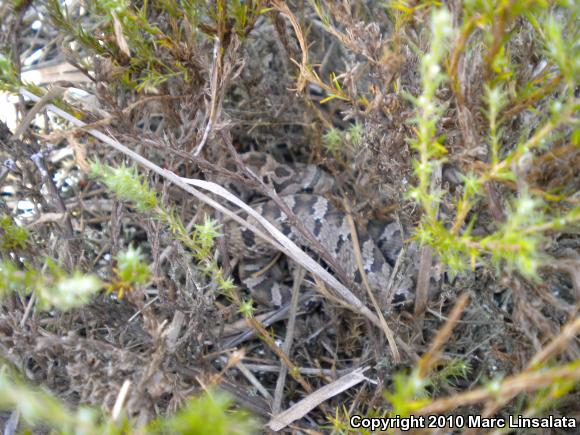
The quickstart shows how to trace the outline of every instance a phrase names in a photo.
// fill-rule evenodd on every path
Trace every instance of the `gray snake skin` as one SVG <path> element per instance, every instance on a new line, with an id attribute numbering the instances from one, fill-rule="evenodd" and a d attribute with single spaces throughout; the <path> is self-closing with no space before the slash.
<path id="1" fill-rule="evenodd" d="M 339 210 L 323 196 L 330 191 L 334 183 L 332 177 L 317 166 L 304 164 L 282 165 L 266 154 L 253 152 L 243 155 L 244 163 L 259 176 L 270 181 L 282 199 L 301 222 L 313 235 L 356 284 L 361 284 L 362 280 L 353 248 L 351 228 L 344 212 Z M 291 290 L 270 273 L 255 273 L 272 260 L 276 252 L 272 246 L 255 236 L 251 231 L 241 227 L 233 221 L 226 221 L 224 231 L 228 238 L 228 245 L 232 256 L 242 259 L 240 276 L 255 300 L 269 306 L 280 306 L 289 300 Z M 357 228 L 358 237 L 364 269 L 368 282 L 378 300 L 385 302 L 388 298 L 386 291 L 392 272 L 392 267 L 402 246 L 401 234 L 397 224 L 391 223 L 386 225 L 370 225 L 368 231 L 364 228 Z M 253 205 L 254 210 L 271 222 L 283 233 L 299 245 L 307 249 L 308 245 L 303 235 L 288 222 L 288 218 L 272 200 Z M 411 300 L 411 283 L 406 282 L 394 289 L 395 300 Z M 250 216 L 249 223 L 258 224 Z"/>

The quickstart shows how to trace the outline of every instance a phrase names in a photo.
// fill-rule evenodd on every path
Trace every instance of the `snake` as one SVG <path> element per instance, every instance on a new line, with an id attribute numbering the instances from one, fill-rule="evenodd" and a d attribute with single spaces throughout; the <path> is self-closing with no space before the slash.
<path id="1" fill-rule="evenodd" d="M 336 184 L 332 176 L 317 165 L 302 163 L 280 163 L 268 154 L 259 152 L 248 152 L 241 155 L 245 166 L 272 186 L 300 222 L 316 239 L 355 284 L 361 288 L 363 278 L 354 248 L 352 230 L 347 214 L 336 206 L 326 197 Z M 405 278 L 388 294 L 388 289 L 395 262 L 402 247 L 402 234 L 400 226 L 394 222 L 373 222 L 366 226 L 358 226 L 356 230 L 363 270 L 369 286 L 378 300 L 386 304 L 390 301 L 403 302 L 412 300 L 412 282 Z M 254 300 L 271 307 L 278 307 L 288 302 L 291 295 L 290 287 L 283 284 L 281 278 L 274 273 L 259 273 L 276 255 L 275 248 L 255 235 L 252 231 L 231 220 L 223 223 L 230 255 L 240 259 L 240 278 Z M 308 252 L 312 252 L 307 240 L 299 230 L 292 226 L 287 216 L 278 206 L 275 201 L 266 199 L 252 203 L 252 208 L 284 234 Z M 238 184 L 230 184 L 229 188 L 246 200 L 250 197 Z M 242 213 L 249 223 L 257 226 L 257 220 Z"/>

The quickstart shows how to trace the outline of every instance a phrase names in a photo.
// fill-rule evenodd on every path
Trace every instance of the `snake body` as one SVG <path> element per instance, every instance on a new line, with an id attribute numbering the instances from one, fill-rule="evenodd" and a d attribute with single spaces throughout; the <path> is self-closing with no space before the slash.
<path id="1" fill-rule="evenodd" d="M 362 279 L 353 247 L 351 227 L 345 213 L 337 208 L 323 196 L 332 188 L 334 181 L 330 175 L 315 165 L 300 164 L 282 165 L 266 154 L 252 152 L 243 157 L 247 166 L 258 175 L 270 182 L 283 200 L 294 214 L 355 283 L 362 284 Z M 247 273 L 259 269 L 272 258 L 275 253 L 272 246 L 258 238 L 249 230 L 241 227 L 231 220 L 225 223 L 225 232 L 228 237 L 228 245 L 232 254 L 244 260 L 244 264 L 250 264 L 242 274 L 243 281 L 257 301 L 272 306 L 279 306 L 289 299 L 289 289 L 278 280 L 274 279 L 267 274 L 251 274 Z M 386 291 L 392 272 L 392 265 L 397 256 L 402 244 L 398 225 L 392 223 L 367 229 L 358 227 L 357 232 L 363 268 L 369 285 L 379 300 L 385 301 L 387 297 Z M 304 248 L 310 248 L 307 239 L 295 228 L 289 222 L 288 218 L 272 200 L 252 205 L 253 209 L 273 224 L 285 235 Z M 407 288 L 398 288 L 395 297 L 408 299 L 410 296 Z M 257 224 L 250 216 L 249 222 Z"/>

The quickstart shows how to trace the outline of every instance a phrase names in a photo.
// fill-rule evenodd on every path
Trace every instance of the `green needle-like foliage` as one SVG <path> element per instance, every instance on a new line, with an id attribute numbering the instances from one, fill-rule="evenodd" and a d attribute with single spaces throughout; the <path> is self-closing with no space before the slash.
<path id="1" fill-rule="evenodd" d="M 219 391 L 209 391 L 201 397 L 190 401 L 185 407 L 174 416 L 167 419 L 156 422 L 151 426 L 159 428 L 159 433 L 169 433 L 195 435 L 204 435 L 209 433 L 219 435 L 239 435 L 255 433 L 257 429 L 256 422 L 245 412 L 239 410 L 235 411 L 228 411 L 232 405 L 232 401 L 230 397 Z"/>
<path id="2" fill-rule="evenodd" d="M 0 215 L 0 250 L 8 252 L 18 249 L 25 249 L 29 241 L 29 236 L 27 230 L 15 224 L 9 216 L 5 215 Z"/>
<path id="3" fill-rule="evenodd" d="M 552 104 L 551 116 L 527 139 L 523 139 L 511 149 L 504 147 L 500 114 L 509 98 L 501 83 L 511 78 L 507 72 L 511 67 L 502 48 L 494 47 L 494 59 L 491 69 L 496 75 L 489 82 L 486 95 L 487 107 L 485 111 L 488 121 L 488 143 L 490 158 L 489 166 L 482 171 L 463 176 L 463 193 L 455 202 L 455 217 L 449 221 L 439 216 L 440 202 L 451 197 L 437 184 L 448 151 L 443 137 L 437 135 L 437 126 L 444 108 L 437 104 L 436 91 L 449 78 L 442 66 L 449 46 L 448 39 L 454 32 L 448 12 L 443 8 L 433 12 L 430 51 L 421 57 L 422 94 L 416 98 L 410 97 L 418 111 L 415 120 L 417 136 L 411 143 L 418 155 L 413 165 L 418 182 L 409 191 L 410 197 L 422 206 L 424 214 L 415 234 L 420 243 L 431 245 L 453 275 L 474 267 L 481 258 L 489 256 L 496 266 L 506 265 L 508 271 L 516 271 L 531 279 L 538 278 L 538 269 L 547 258 L 542 252 L 542 245 L 545 240 L 545 232 L 569 225 L 578 225 L 580 218 L 579 206 L 575 206 L 562 213 L 550 213 L 543 197 L 536 196 L 526 189 L 513 199 L 511 207 L 507 209 L 506 218 L 496 231 L 484 237 L 475 237 L 470 232 L 478 216 L 470 214 L 483 198 L 486 184 L 494 181 L 515 183 L 518 179 L 518 172 L 525 171 L 526 162 L 533 160 L 533 150 L 544 148 L 554 135 L 557 128 L 573 123 L 580 103 L 571 93 Z M 562 36 L 563 29 L 549 16 L 544 20 L 546 44 L 549 54 L 558 65 L 573 89 L 578 76 L 571 55 L 578 49 L 564 42 Z M 472 12 L 485 5 L 477 3 Z M 494 13 L 484 8 L 480 13 Z M 489 42 L 496 45 L 492 37 Z"/>
<path id="4" fill-rule="evenodd" d="M 139 249 L 136 249 L 131 246 L 126 250 L 119 253 L 115 258 L 117 265 L 117 274 L 119 279 L 124 283 L 132 285 L 137 285 L 144 284 L 150 279 L 150 272 L 148 264 L 143 260 L 145 260 L 144 256 Z"/>
<path id="5" fill-rule="evenodd" d="M 76 271 L 69 275 L 57 264 L 46 258 L 43 268 L 40 270 L 30 266 L 22 268 L 18 267 L 10 260 L 0 261 L 0 296 L 7 295 L 11 292 L 17 291 L 24 295 L 29 294 L 35 295 L 40 309 L 47 310 L 55 308 L 64 311 L 85 305 L 90 302 L 91 298 L 104 286 L 103 282 L 93 274 L 86 274 Z"/>
<path id="6" fill-rule="evenodd" d="M 128 167 L 123 164 L 116 168 L 108 166 L 96 162 L 91 165 L 91 170 L 93 174 L 101 179 L 108 189 L 115 193 L 120 199 L 132 202 L 138 210 L 142 212 L 151 210 L 157 206 L 157 195 L 155 191 L 149 188 L 135 167 Z"/>

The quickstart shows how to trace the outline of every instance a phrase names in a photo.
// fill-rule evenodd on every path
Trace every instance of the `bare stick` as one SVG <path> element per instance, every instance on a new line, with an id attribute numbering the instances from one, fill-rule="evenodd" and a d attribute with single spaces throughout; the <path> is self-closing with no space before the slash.
<path id="1" fill-rule="evenodd" d="M 36 102 L 32 109 L 28 112 L 19 125 L 16 130 L 12 137 L 12 140 L 17 140 L 24 132 L 28 127 L 36 115 L 52 100 L 60 96 L 65 92 L 65 88 L 59 86 L 55 86 L 50 89 L 39 99 L 32 99 Z"/>
<path id="2" fill-rule="evenodd" d="M 347 207 L 347 218 L 350 228 L 351 236 L 356 262 L 363 282 L 376 313 L 381 322 L 381 326 L 389 345 L 394 361 L 398 364 L 401 360 L 394 335 L 388 325 L 384 317 L 380 307 L 370 286 L 364 268 L 358 236 L 354 221 L 350 212 L 350 208 L 345 200 L 344 203 Z"/>
<path id="3" fill-rule="evenodd" d="M 299 299 L 299 291 L 305 275 L 305 270 L 299 267 L 295 272 L 294 277 L 294 281 L 288 322 L 287 324 L 285 341 L 282 346 L 282 350 L 289 355 L 292 347 L 296 317 Z M 282 401 L 288 366 L 282 363 L 277 381 L 272 408 L 272 413 L 275 415 L 279 413 L 281 409 Z"/>

